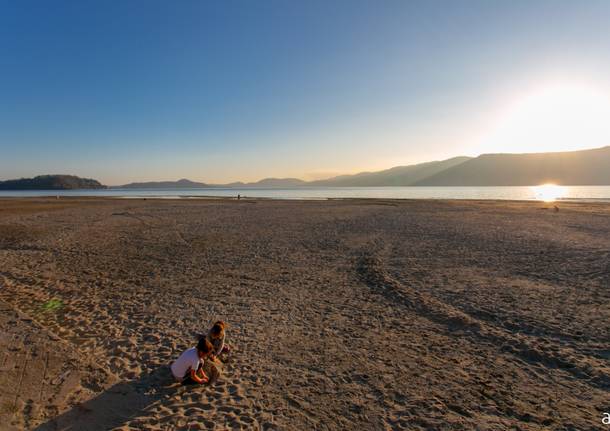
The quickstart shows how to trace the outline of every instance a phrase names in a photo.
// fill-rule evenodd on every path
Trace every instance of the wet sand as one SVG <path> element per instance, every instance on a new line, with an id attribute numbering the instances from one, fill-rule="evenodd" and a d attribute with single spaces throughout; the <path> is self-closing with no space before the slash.
<path id="1" fill-rule="evenodd" d="M 610 410 L 610 204 L 561 203 L 557 212 L 551 204 L 534 202 L 345 200 L 340 201 L 44 199 L 0 199 L 0 429 L 73 430 L 138 429 L 256 429 L 479 430 L 602 429 L 602 415 Z M 167 365 L 217 318 L 229 322 L 228 341 L 234 348 L 217 383 L 199 387 L 180 387 L 172 382 Z"/>

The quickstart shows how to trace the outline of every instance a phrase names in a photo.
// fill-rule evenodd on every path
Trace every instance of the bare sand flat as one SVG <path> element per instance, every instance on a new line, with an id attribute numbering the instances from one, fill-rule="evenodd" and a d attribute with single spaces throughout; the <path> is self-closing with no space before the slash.
<path id="1" fill-rule="evenodd" d="M 355 200 L 306 202 L 275 201 L 45 199 L 0 199 L 0 428 L 46 430 L 165 429 L 362 430 L 538 430 L 543 429 L 584 430 L 603 429 L 601 419 L 610 406 L 610 204 L 561 204 L 557 213 L 551 204 L 524 202 L 408 201 Z M 221 379 L 213 385 L 184 387 L 173 384 L 167 365 L 217 318 L 229 322 L 228 340 L 234 347 Z"/>

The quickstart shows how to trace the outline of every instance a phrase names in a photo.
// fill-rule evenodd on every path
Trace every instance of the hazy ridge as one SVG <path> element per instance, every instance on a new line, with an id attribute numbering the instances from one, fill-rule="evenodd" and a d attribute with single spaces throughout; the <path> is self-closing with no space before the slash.
<path id="1" fill-rule="evenodd" d="M 365 172 L 353 175 L 344 175 L 328 179 L 309 182 L 308 185 L 317 186 L 332 186 L 359 187 L 382 186 L 409 186 L 418 181 L 457 165 L 461 164 L 469 160 L 469 157 L 456 157 L 446 160 L 421 163 L 416 165 L 400 166 L 377 172 Z"/>
<path id="2" fill-rule="evenodd" d="M 610 185 L 610 146 L 597 149 L 566 152 L 515 154 L 484 154 L 419 181 L 413 184 L 417 186 L 525 186 L 546 183 L 551 183 L 567 185 Z"/>
<path id="3" fill-rule="evenodd" d="M 210 185 L 203 183 L 199 182 L 195 182 L 187 179 L 183 179 L 176 181 L 167 181 L 145 182 L 136 182 L 123 185 L 117 188 L 131 188 L 135 189 L 148 188 L 157 188 L 161 189 L 168 188 L 168 189 L 175 188 L 202 188 L 211 187 Z"/>
<path id="4" fill-rule="evenodd" d="M 292 187 L 361 187 L 392 186 L 524 186 L 545 183 L 553 183 L 567 185 L 610 185 L 610 146 L 597 149 L 563 152 L 514 154 L 484 154 L 474 158 L 463 156 L 442 160 L 397 167 L 375 172 L 363 172 L 352 175 L 342 175 L 322 180 L 306 181 L 295 178 L 266 178 L 256 182 L 245 183 L 237 182 L 226 184 L 203 184 L 198 187 L 223 187 L 244 188 L 267 187 L 271 188 Z M 154 183 L 136 183 L 138 188 L 154 188 L 160 186 Z M 183 188 L 182 180 L 174 183 L 175 188 Z M 122 187 L 136 187 L 133 183 Z"/>

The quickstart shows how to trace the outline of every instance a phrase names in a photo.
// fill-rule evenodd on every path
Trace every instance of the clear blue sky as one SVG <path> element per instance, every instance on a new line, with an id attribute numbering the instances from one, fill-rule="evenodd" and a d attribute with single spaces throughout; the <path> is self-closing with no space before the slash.
<path id="1" fill-rule="evenodd" d="M 496 135 L 519 136 L 524 120 L 505 120 L 532 94 L 542 94 L 550 84 L 559 88 L 557 95 L 574 94 L 560 88 L 588 88 L 573 96 L 587 105 L 586 91 L 594 92 L 602 110 L 610 87 L 610 1 L 338 1 L 172 1 L 98 0 L 50 1 L 0 0 L 0 179 L 51 173 L 69 173 L 96 178 L 110 185 L 139 180 L 189 179 L 213 182 L 293 176 L 307 179 L 504 149 Z M 596 146 L 603 131 L 578 145 L 583 147 Z M 547 107 L 544 94 L 531 103 Z"/>

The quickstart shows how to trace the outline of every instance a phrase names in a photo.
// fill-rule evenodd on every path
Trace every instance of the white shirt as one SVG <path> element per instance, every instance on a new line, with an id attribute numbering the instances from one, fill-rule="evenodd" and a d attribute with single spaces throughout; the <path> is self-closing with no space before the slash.
<path id="1" fill-rule="evenodd" d="M 200 363 L 203 364 L 203 361 L 199 358 L 196 346 L 183 352 L 176 361 L 172 363 L 171 368 L 172 373 L 176 379 L 183 379 L 190 370 L 197 371 Z"/>

